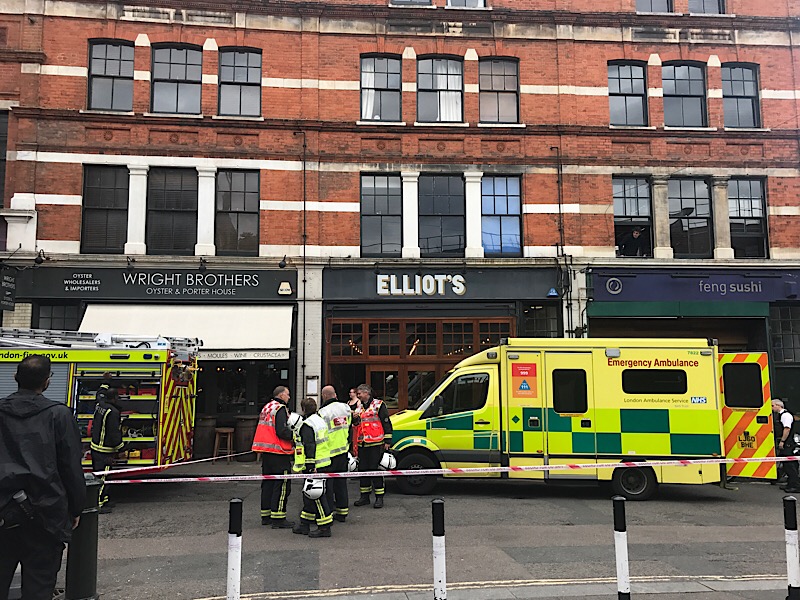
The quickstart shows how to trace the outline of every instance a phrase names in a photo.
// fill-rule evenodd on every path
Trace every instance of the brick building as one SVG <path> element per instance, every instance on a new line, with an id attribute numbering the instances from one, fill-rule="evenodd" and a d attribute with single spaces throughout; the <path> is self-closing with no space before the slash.
<path id="1" fill-rule="evenodd" d="M 225 2 L 152 0 L 142 2 L 5 0 L 0 17 L 0 144 L 7 144 L 3 193 L 7 264 L 19 267 L 16 308 L 3 314 L 4 325 L 198 335 L 205 339 L 200 412 L 255 412 L 276 383 L 289 383 L 298 396 L 332 380 L 340 392 L 366 379 L 399 409 L 417 400 L 458 359 L 508 336 L 694 336 L 719 338 L 722 348 L 772 350 L 774 395 L 800 398 L 800 200 L 800 122 L 800 0 L 374 0 Z"/>

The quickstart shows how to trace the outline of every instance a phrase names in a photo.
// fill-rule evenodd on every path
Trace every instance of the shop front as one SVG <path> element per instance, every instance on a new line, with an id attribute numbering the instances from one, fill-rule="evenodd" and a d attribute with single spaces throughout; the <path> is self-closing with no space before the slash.
<path id="1" fill-rule="evenodd" d="M 393 411 L 415 406 L 444 374 L 461 360 L 481 350 L 497 345 L 501 339 L 515 336 L 560 337 L 561 301 L 556 287 L 557 269 L 519 268 L 374 269 L 326 268 L 323 275 L 324 312 L 324 372 L 341 397 L 346 397 L 348 390 L 363 382 L 368 383 Z"/>
<path id="2" fill-rule="evenodd" d="M 199 359 L 197 414 L 216 415 L 219 423 L 240 415 L 255 415 L 268 400 L 274 387 L 294 382 L 295 356 L 296 272 L 287 270 L 228 270 L 206 269 L 94 268 L 43 267 L 22 272 L 17 283 L 17 302 L 31 302 L 32 326 L 53 329 L 76 329 L 87 332 L 104 332 L 137 335 L 201 338 L 203 344 Z"/>
<path id="3" fill-rule="evenodd" d="M 772 393 L 774 397 L 786 398 L 800 409 L 800 303 L 797 299 L 800 271 L 775 269 L 674 269 L 669 271 L 653 269 L 615 269 L 595 268 L 589 274 L 588 332 L 591 337 L 688 337 L 717 339 L 722 351 L 769 351 L 772 370 Z"/>

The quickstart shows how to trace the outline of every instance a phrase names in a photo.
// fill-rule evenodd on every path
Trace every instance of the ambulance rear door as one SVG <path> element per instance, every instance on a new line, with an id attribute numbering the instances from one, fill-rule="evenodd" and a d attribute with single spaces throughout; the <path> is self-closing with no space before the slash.
<path id="1" fill-rule="evenodd" d="M 510 467 L 543 465 L 545 457 L 544 414 L 544 405 L 541 381 L 542 373 L 542 353 L 533 351 L 509 351 L 504 362 L 504 401 L 502 414 L 503 420 L 503 447 Z M 509 478 L 544 479 L 545 471 L 513 471 L 509 473 Z"/>

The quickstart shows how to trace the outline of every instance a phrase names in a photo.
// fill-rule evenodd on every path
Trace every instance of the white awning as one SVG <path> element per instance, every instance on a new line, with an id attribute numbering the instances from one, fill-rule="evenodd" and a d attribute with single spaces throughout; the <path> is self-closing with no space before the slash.
<path id="1" fill-rule="evenodd" d="M 219 360 L 288 359 L 291 345 L 292 317 L 293 310 L 291 306 L 223 306 L 104 304 L 92 304 L 87 306 L 79 330 L 84 332 L 200 338 L 204 342 L 199 357 L 205 360 Z"/>

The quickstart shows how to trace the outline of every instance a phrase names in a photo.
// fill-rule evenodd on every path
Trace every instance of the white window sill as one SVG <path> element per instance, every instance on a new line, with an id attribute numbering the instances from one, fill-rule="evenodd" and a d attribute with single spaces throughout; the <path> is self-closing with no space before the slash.
<path id="1" fill-rule="evenodd" d="M 221 115 L 212 115 L 212 120 L 235 121 L 252 121 L 259 122 L 265 120 L 263 116 L 256 117 L 252 116 L 243 116 Z"/>
<path id="2" fill-rule="evenodd" d="M 394 126 L 392 127 L 406 126 L 406 122 L 377 121 L 372 120 L 364 121 L 358 120 L 360 121 L 356 121 L 356 125 L 362 126 Z"/>
<path id="3" fill-rule="evenodd" d="M 718 128 L 714 127 L 684 127 L 668 126 L 664 126 L 664 131 L 704 131 L 709 132 L 718 131 Z"/>
<path id="4" fill-rule="evenodd" d="M 647 12 L 637 11 L 636 14 L 639 15 L 645 15 L 668 16 L 683 16 L 683 13 L 675 12 L 653 12 L 645 11 Z"/>
<path id="5" fill-rule="evenodd" d="M 526 124 L 516 123 L 510 123 L 506 124 L 500 123 L 478 123 L 476 127 L 483 128 L 518 128 L 520 129 L 528 127 Z"/>
<path id="6" fill-rule="evenodd" d="M 764 132 L 769 132 L 773 131 L 769 128 L 746 128 L 728 127 L 724 127 L 724 131 L 737 132 L 757 132 L 755 133 Z"/>
<path id="7" fill-rule="evenodd" d="M 389 8 L 415 8 L 434 9 L 438 8 L 435 5 L 431 4 L 424 5 L 420 4 L 395 4 L 389 3 Z"/>
<path id="8" fill-rule="evenodd" d="M 449 122 L 445 123 L 437 122 L 428 123 L 424 122 L 415 122 L 414 125 L 416 127 L 427 127 L 425 126 L 434 127 L 442 127 L 465 128 L 471 125 L 468 123 L 453 123 Z"/>
<path id="9" fill-rule="evenodd" d="M 132 111 L 116 111 L 96 109 L 82 109 L 78 111 L 81 114 L 111 115 L 116 116 L 133 116 L 136 114 Z"/>
<path id="10" fill-rule="evenodd" d="M 201 114 L 195 115 L 196 114 L 164 113 L 155 113 L 145 112 L 142 116 L 149 117 L 172 118 L 197 119 L 203 119 L 205 115 Z"/>
<path id="11" fill-rule="evenodd" d="M 649 126 L 627 125 L 614 125 L 613 124 L 609 125 L 609 129 L 626 130 L 657 130 L 656 126 Z"/>
<path id="12" fill-rule="evenodd" d="M 451 10 L 458 10 L 481 11 L 491 11 L 492 7 L 485 6 L 481 7 L 460 7 L 447 5 L 443 8 Z"/>
<path id="13" fill-rule="evenodd" d="M 691 12 L 687 14 L 691 17 L 716 17 L 735 18 L 737 14 L 731 13 L 716 14 L 714 13 L 693 13 Z"/>

